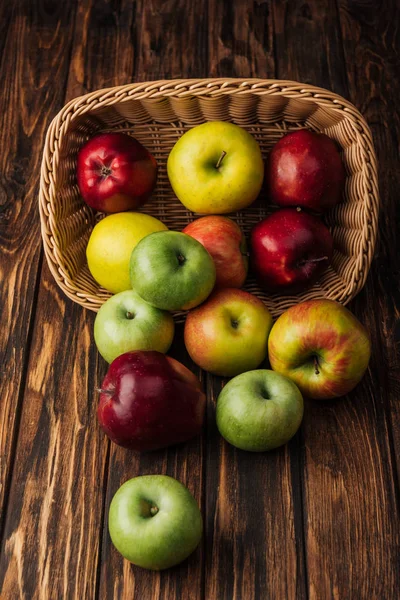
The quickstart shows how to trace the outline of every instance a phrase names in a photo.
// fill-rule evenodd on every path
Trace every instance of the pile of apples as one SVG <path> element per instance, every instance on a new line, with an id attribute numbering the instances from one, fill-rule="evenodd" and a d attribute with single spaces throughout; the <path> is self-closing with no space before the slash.
<path id="1" fill-rule="evenodd" d="M 304 408 L 303 397 L 330 399 L 347 394 L 361 380 L 370 359 L 370 338 L 361 323 L 342 305 L 325 299 L 297 303 L 274 321 L 261 299 L 241 289 L 247 277 L 249 254 L 251 267 L 261 287 L 269 293 L 294 293 L 314 283 L 333 258 L 333 240 L 320 215 L 341 201 L 346 174 L 336 145 L 327 135 L 301 130 L 283 136 L 272 149 L 265 166 L 259 146 L 251 134 L 230 122 L 209 122 L 188 130 L 171 150 L 166 167 L 174 193 L 187 209 L 207 216 L 195 219 L 182 232 L 170 231 L 160 220 L 137 211 L 149 199 L 157 180 L 157 161 L 137 140 L 123 133 L 99 134 L 87 142 L 78 153 L 77 178 L 82 198 L 93 208 L 109 214 L 94 227 L 87 246 L 87 263 L 95 281 L 114 294 L 100 309 L 95 319 L 94 338 L 99 352 L 110 365 L 99 392 L 98 420 L 111 441 L 137 451 L 148 451 L 184 442 L 201 432 L 207 402 L 199 379 L 181 363 L 166 355 L 174 337 L 173 311 L 188 310 L 184 328 L 184 343 L 193 362 L 212 374 L 233 378 L 224 387 L 216 403 L 216 422 L 222 437 L 239 449 L 256 452 L 274 449 L 288 442 L 300 427 Z M 202 518 L 195 500 L 181 483 L 160 474 L 128 480 L 117 492 L 110 506 L 109 529 L 115 547 L 130 561 L 145 568 L 160 569 L 179 563 L 196 548 L 202 533 Z M 224 215 L 244 209 L 258 198 L 264 178 L 270 202 L 279 208 L 252 229 L 249 253 L 241 227 Z M 271 368 L 258 369 L 268 358 Z"/>

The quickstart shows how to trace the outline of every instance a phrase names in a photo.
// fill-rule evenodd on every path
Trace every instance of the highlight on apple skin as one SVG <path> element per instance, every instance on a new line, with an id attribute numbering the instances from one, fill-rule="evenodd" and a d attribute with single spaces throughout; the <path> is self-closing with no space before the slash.
<path id="1" fill-rule="evenodd" d="M 201 214 L 226 214 L 246 208 L 256 199 L 260 191 L 264 176 L 264 165 L 259 144 L 253 136 L 244 129 L 232 123 L 223 121 L 209 121 L 187 131 L 176 143 L 168 156 L 167 167 L 169 180 L 176 195 L 183 205 L 192 211 Z"/>
<path id="2" fill-rule="evenodd" d="M 209 215 L 195 220 L 184 228 L 183 232 L 200 242 L 206 249 L 214 260 L 216 271 L 216 288 L 240 288 L 245 282 L 248 270 L 248 254 L 245 236 L 237 223 L 230 218 L 218 215 Z"/>
<path id="3" fill-rule="evenodd" d="M 184 442 L 199 434 L 202 428 L 205 413 L 206 399 L 199 380 L 189 369 L 174 359 L 156 351 L 137 351 L 126 353 L 116 358 L 110 365 L 101 387 L 97 414 L 100 425 L 105 433 L 114 443 L 140 452 L 154 450 Z"/>
<path id="4" fill-rule="evenodd" d="M 193 310 L 187 314 L 184 331 L 184 340 L 187 351 L 194 362 L 203 369 L 214 374 L 227 377 L 232 377 L 249 370 L 257 368 L 266 357 L 268 336 L 272 326 L 272 316 L 262 301 L 255 296 L 245 291 L 234 288 L 228 288 L 215 291 L 205 303 Z"/>
<path id="5" fill-rule="evenodd" d="M 351 391 L 361 380 L 368 366 L 371 352 L 371 343 L 366 329 L 350 311 L 339 303 L 326 299 L 316 299 L 300 303 L 291 307 L 279 317 L 273 326 L 268 341 L 269 358 L 272 369 L 292 379 L 304 395 L 314 399 L 330 399 L 343 396 Z"/>
<path id="6" fill-rule="evenodd" d="M 175 479 L 165 475 L 145 475 L 132 478 L 124 483 L 116 492 L 111 502 L 108 523 L 110 537 L 115 547 L 127 560 L 140 567 L 152 570 L 163 570 L 178 564 L 184 560 L 196 549 L 202 536 L 203 524 L 201 513 L 196 500 L 185 486 Z"/>
<path id="7" fill-rule="evenodd" d="M 242 450 L 257 452 L 269 451 L 285 444 L 294 436 L 300 426 L 303 416 L 304 405 L 302 395 L 297 386 L 288 378 L 271 370 L 261 369 L 243 373 L 230 380 L 223 388 L 217 400 L 216 413 L 216 421 L 220 433 L 229 443 Z"/>

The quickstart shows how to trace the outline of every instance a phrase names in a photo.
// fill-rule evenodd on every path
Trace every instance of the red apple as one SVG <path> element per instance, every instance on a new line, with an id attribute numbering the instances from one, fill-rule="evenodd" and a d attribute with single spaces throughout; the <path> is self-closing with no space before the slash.
<path id="1" fill-rule="evenodd" d="M 136 209 L 145 203 L 154 189 L 157 176 L 157 164 L 155 159 L 140 142 L 128 135 L 121 133 L 104 133 L 96 136 L 89 140 L 79 151 L 77 161 L 77 177 L 79 189 L 84 200 L 90 207 L 103 212 L 112 213 Z"/>
<path id="2" fill-rule="evenodd" d="M 266 170 L 266 180 L 272 202 L 282 206 L 299 206 L 318 212 L 322 212 L 336 205 L 341 199 L 345 181 L 345 170 L 336 143 L 326 135 L 313 132 L 303 129 L 286 135 L 277 142 L 270 152 Z"/>
<path id="3" fill-rule="evenodd" d="M 206 398 L 198 378 L 181 363 L 157 351 L 138 351 L 122 354 L 112 362 L 102 383 L 97 415 L 101 426 L 111 440 L 119 445 L 139 451 L 148 451 L 183 442 L 200 433 L 204 418 Z"/>
<path id="4" fill-rule="evenodd" d="M 294 381 L 304 395 L 316 399 L 329 399 L 345 395 L 351 391 L 362 378 L 367 368 L 371 351 L 370 339 L 364 327 L 349 310 L 338 303 L 327 299 L 317 299 L 296 304 L 280 316 L 273 326 L 269 337 L 268 348 L 271 368 Z"/>
<path id="5" fill-rule="evenodd" d="M 226 217 L 213 215 L 200 218 L 187 225 L 183 232 L 199 241 L 207 250 L 212 257 L 216 267 L 216 287 L 223 288 L 240 288 L 246 279 L 248 267 L 248 258 L 245 238 L 239 226 L 232 220 Z"/>
<path id="6" fill-rule="evenodd" d="M 277 211 L 259 223 L 253 228 L 251 236 L 251 258 L 253 270 L 261 287 L 271 292 L 288 293 L 300 291 L 315 281 L 330 263 L 333 251 L 333 239 L 328 229 L 318 217 L 309 214 L 298 209 L 290 208 Z"/>

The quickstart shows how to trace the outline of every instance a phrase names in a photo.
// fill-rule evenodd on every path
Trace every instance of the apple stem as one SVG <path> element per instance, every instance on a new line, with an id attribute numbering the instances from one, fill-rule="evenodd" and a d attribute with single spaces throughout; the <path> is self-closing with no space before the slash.
<path id="1" fill-rule="evenodd" d="M 110 390 L 105 389 L 97 388 L 97 390 L 99 393 L 107 395 L 111 397 L 112 395 L 113 397 L 113 392 Z"/>
<path id="2" fill-rule="evenodd" d="M 318 360 L 316 356 L 314 356 L 313 359 L 314 361 L 315 373 L 317 376 L 320 372 L 318 368 L 319 364 L 318 366 Z"/>
<path id="3" fill-rule="evenodd" d="M 223 160 L 226 155 L 226 152 L 224 151 L 223 150 L 215 166 L 216 170 L 217 169 L 220 167 Z"/>
<path id="4" fill-rule="evenodd" d="M 150 512 L 152 516 L 153 516 L 158 513 L 159 509 L 157 508 L 159 507 L 153 506 L 150 508 Z"/>
<path id="5" fill-rule="evenodd" d="M 299 207 L 296 207 L 296 211 L 299 212 L 303 211 L 302 210 L 301 207 L 297 206 Z"/>

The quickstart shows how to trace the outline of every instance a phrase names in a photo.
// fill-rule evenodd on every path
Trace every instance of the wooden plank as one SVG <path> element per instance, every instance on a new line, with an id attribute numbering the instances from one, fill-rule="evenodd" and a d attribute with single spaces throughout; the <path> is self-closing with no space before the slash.
<path id="1" fill-rule="evenodd" d="M 298 456 L 301 439 L 300 434 L 286 447 L 270 453 L 254 454 L 236 450 L 221 438 L 215 425 L 215 403 L 224 381 L 207 375 L 207 391 L 209 399 L 207 437 L 206 484 L 206 567 L 205 598 L 222 600 L 272 598 L 298 599 L 305 598 L 305 585 L 301 503 L 299 479 Z M 209 57 L 210 71 L 213 76 L 274 77 L 275 68 L 272 35 L 272 21 L 268 3 L 227 3 L 209 2 Z"/>
<path id="2" fill-rule="evenodd" d="M 94 315 L 68 300 L 62 295 L 45 265 L 43 269 L 19 436 L 10 496 L 4 548 L 6 556 L 1 573 L 0 588 L 7 599 L 16 589 L 24 598 L 93 598 L 97 596 L 104 504 L 104 493 L 107 477 L 109 443 L 99 429 L 96 416 L 97 400 L 96 389 L 104 373 L 105 365 L 103 361 L 99 364 L 92 333 Z M 134 8 L 130 2 L 122 2 L 117 6 L 106 1 L 93 3 L 89 1 L 80 3 L 76 16 L 74 40 L 66 96 L 70 98 L 92 89 L 125 83 L 130 80 L 134 56 L 131 35 Z M 68 30 L 72 39 L 73 27 L 70 23 Z M 62 50 L 68 56 L 68 47 L 64 44 Z M 60 81 L 53 76 L 52 87 Z"/>
<path id="3" fill-rule="evenodd" d="M 171 0 L 162 4 L 154 2 L 142 2 L 138 8 L 137 19 L 135 27 L 140 34 L 137 40 L 137 59 L 135 63 L 134 80 L 146 80 L 179 77 L 201 77 L 207 75 L 206 49 L 204 39 L 206 28 L 206 2 L 201 0 L 195 4 L 177 0 Z M 169 600 L 173 598 L 185 600 L 198 600 L 203 595 L 203 543 L 188 560 L 173 569 L 158 574 L 131 566 L 113 548 L 107 530 L 107 514 L 106 510 L 104 531 L 100 588 L 99 593 L 100 598 L 108 598 L 136 600 Z M 197 438 L 181 446 L 149 454 L 137 455 L 111 444 L 110 463 L 106 505 L 107 509 L 115 492 L 124 481 L 137 475 L 152 474 L 168 474 L 186 484 L 201 506 L 204 498 L 203 463 L 204 439 Z M 170 354 L 193 370 L 193 366 L 184 348 L 182 328 L 178 328 Z"/>
<path id="4" fill-rule="evenodd" d="M 304 517 L 306 537 L 308 587 L 309 598 L 389 598 L 399 586 L 399 549 L 398 512 L 388 419 L 385 410 L 387 394 L 394 391 L 393 383 L 380 384 L 386 377 L 393 382 L 395 378 L 394 362 L 389 363 L 381 322 L 391 330 L 386 306 L 397 304 L 388 270 L 384 279 L 378 275 L 379 265 L 375 264 L 364 290 L 350 307 L 366 325 L 372 336 L 373 355 L 370 368 L 362 383 L 348 397 L 333 403 L 307 402 L 303 427 L 304 449 L 301 459 L 304 465 Z M 365 107 L 374 103 L 380 83 L 375 87 L 375 76 L 365 62 L 366 39 L 374 48 L 389 20 L 382 18 L 380 31 L 375 25 L 367 31 L 360 23 L 361 35 L 357 40 L 356 18 L 347 29 L 348 43 L 345 67 L 336 6 L 315 2 L 274 3 L 274 17 L 277 45 L 277 70 L 279 76 L 321 85 L 348 96 L 365 112 Z M 387 219 L 393 224 L 395 198 L 385 201 L 379 236 L 388 253 L 395 252 L 396 244 Z M 364 11 L 377 16 L 380 10 L 371 6 Z M 361 1 L 353 11 L 358 16 L 363 10 Z M 354 81 L 348 88 L 348 73 Z M 393 243 L 392 250 L 388 250 L 387 241 Z M 391 253 L 393 264 L 397 261 Z"/>
<path id="5" fill-rule="evenodd" d="M 0 36 L 2 93 L 0 99 L 0 139 L 2 150 L 0 158 L 0 270 L 2 284 L 0 290 L 0 361 L 2 368 L 0 384 L 0 540 L 3 529 L 17 432 L 34 316 L 41 259 L 39 219 L 37 209 L 37 193 L 43 140 L 48 121 L 62 105 L 68 64 L 68 49 L 72 39 L 72 26 L 74 15 L 74 3 L 54 7 L 49 14 L 44 2 L 29 3 L 20 1 L 13 3 L 5 2 L 0 5 Z M 53 87 L 54 81 L 58 81 L 58 87 Z"/>

